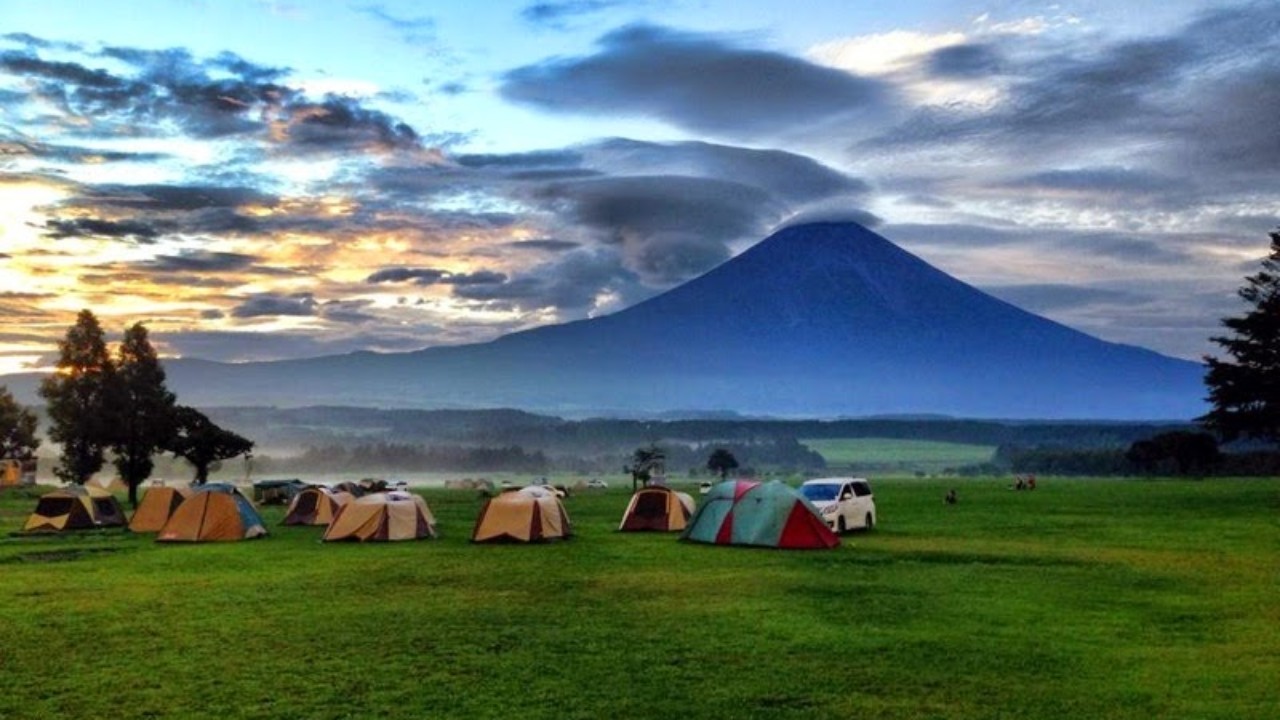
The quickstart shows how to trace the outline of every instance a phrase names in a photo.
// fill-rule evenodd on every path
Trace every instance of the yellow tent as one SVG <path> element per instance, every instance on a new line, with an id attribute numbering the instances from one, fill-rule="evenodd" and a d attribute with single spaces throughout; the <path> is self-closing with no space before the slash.
<path id="1" fill-rule="evenodd" d="M 488 500 L 478 516 L 472 537 L 473 542 L 497 542 L 501 541 L 532 542 L 567 538 L 572 535 L 571 523 L 563 506 L 553 491 L 536 485 L 518 490 L 508 491 Z"/>
<path id="2" fill-rule="evenodd" d="M 24 527 L 24 532 L 54 532 L 67 530 L 122 526 L 126 523 L 124 510 L 112 494 L 94 487 L 72 485 L 43 495 Z"/>
<path id="3" fill-rule="evenodd" d="M 632 496 L 619 527 L 619 531 L 681 531 L 686 527 L 695 507 L 692 497 L 664 486 L 654 486 L 640 489 Z"/>
<path id="4" fill-rule="evenodd" d="M 23 460 L 15 459 L 0 459 L 0 487 L 7 487 L 23 485 L 34 485 L 36 480 L 37 459 L 33 458 Z"/>
<path id="5" fill-rule="evenodd" d="M 134 532 L 159 532 L 184 500 L 192 494 L 191 489 L 165 486 L 153 486 L 146 491 L 129 524 L 129 529 Z"/>
<path id="6" fill-rule="evenodd" d="M 411 493 L 397 492 L 376 493 L 357 498 L 342 506 L 324 534 L 323 541 L 393 541 L 432 538 L 436 537 L 435 519 L 422 497 Z"/>
<path id="7" fill-rule="evenodd" d="M 291 501 L 283 522 L 286 525 L 329 525 L 344 505 L 356 498 L 348 492 L 334 491 L 324 487 L 310 487 L 296 494 Z"/>

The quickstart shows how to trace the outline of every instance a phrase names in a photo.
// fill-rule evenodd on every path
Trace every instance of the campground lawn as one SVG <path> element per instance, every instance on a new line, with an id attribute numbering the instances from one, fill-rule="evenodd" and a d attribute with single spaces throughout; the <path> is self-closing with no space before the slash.
<path id="1" fill-rule="evenodd" d="M 24 491 L 0 492 L 0 718 L 761 718 L 1277 718 L 1280 708 L 1280 479 L 1188 481 L 1043 480 L 1036 492 L 1011 492 L 1005 480 L 903 480 L 875 481 L 881 526 L 872 533 L 849 535 L 836 551 L 789 552 L 682 544 L 669 535 L 615 533 L 629 494 L 618 480 L 608 492 L 576 494 L 565 501 L 578 537 L 546 546 L 472 546 L 467 539 L 481 502 L 469 491 L 424 490 L 444 534 L 438 541 L 356 545 L 320 544 L 320 528 L 281 528 L 282 508 L 264 508 L 270 538 L 232 544 L 166 545 L 118 531 L 48 538 L 11 538 L 36 501 Z M 954 485 L 961 502 L 946 507 L 941 496 Z"/>
<path id="2" fill-rule="evenodd" d="M 877 438 L 837 438 L 833 439 L 805 439 L 800 442 L 821 455 L 833 473 L 843 469 L 851 469 L 856 472 L 879 474 L 941 473 L 945 470 L 991 462 L 996 446 L 925 440 Z"/>

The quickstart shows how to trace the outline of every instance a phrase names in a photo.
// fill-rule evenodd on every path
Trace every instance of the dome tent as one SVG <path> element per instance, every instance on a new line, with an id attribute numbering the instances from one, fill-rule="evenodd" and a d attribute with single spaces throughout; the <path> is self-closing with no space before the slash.
<path id="1" fill-rule="evenodd" d="M 569 538 L 572 534 L 571 522 L 562 504 L 553 491 L 541 486 L 532 486 L 516 490 L 510 490 L 488 500 L 479 514 L 472 536 L 472 542 L 534 542 Z"/>
<path id="2" fill-rule="evenodd" d="M 681 540 L 722 545 L 742 545 L 788 549 L 829 549 L 839 545 L 839 537 L 832 532 L 811 504 L 793 488 L 776 480 L 766 483 L 738 480 L 719 483 L 713 487 L 681 536 Z"/>
<path id="3" fill-rule="evenodd" d="M 690 495 L 672 490 L 668 487 L 659 485 L 643 488 L 634 493 L 625 511 L 619 527 L 619 531 L 682 531 L 686 526 L 696 506 Z"/>
<path id="4" fill-rule="evenodd" d="M 173 542 L 236 541 L 266 536 L 267 532 L 260 517 L 250 501 L 235 486 L 228 484 L 208 484 L 193 488 L 193 495 L 183 502 L 165 524 L 157 536 L 157 542 Z"/>
<path id="5" fill-rule="evenodd" d="M 113 494 L 93 486 L 70 485 L 47 493 L 40 497 L 35 508 L 23 528 L 23 532 L 58 532 L 72 530 L 124 526 L 126 522 L 125 512 Z"/>
<path id="6" fill-rule="evenodd" d="M 135 533 L 159 532 L 184 500 L 192 495 L 192 491 L 187 487 L 151 486 L 144 494 L 129 523 L 129 529 Z"/>
<path id="7" fill-rule="evenodd" d="M 299 492 L 293 496 L 282 524 L 287 525 L 319 525 L 328 526 L 333 520 L 343 506 L 355 499 L 350 493 L 332 490 L 322 486 L 313 486 Z"/>
<path id="8" fill-rule="evenodd" d="M 394 541 L 433 538 L 437 536 L 434 517 L 423 498 L 419 495 L 398 491 L 377 493 L 358 498 L 341 506 L 324 534 L 323 541 Z"/>

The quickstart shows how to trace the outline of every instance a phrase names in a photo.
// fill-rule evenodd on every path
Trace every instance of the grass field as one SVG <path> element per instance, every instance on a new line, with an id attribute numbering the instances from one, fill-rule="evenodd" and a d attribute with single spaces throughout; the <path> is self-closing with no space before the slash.
<path id="1" fill-rule="evenodd" d="M 984 463 L 991 460 L 996 448 L 991 446 L 919 440 L 872 438 L 842 438 L 838 439 L 807 439 L 799 442 L 822 455 L 831 470 L 849 469 L 857 472 L 907 474 L 916 472 L 939 473 L 946 469 Z"/>
<path id="2" fill-rule="evenodd" d="M 264 510 L 273 536 L 248 543 L 172 546 L 115 531 L 60 538 L 9 538 L 35 501 L 18 492 L 0 493 L 0 715 L 6 718 L 675 718 L 1280 718 L 1280 480 L 1184 482 L 1047 480 L 1034 492 L 1010 492 L 1006 480 L 958 481 L 959 505 L 943 505 L 946 482 L 909 480 L 877 482 L 880 528 L 850 537 L 835 551 L 786 552 L 680 544 L 671 536 L 614 533 L 628 493 L 622 488 L 566 500 L 579 536 L 547 546 L 471 546 L 466 539 L 480 504 L 469 492 L 432 490 L 424 492 L 445 533 L 438 541 L 374 545 L 322 545 L 318 529 L 279 527 L 280 508 Z"/>

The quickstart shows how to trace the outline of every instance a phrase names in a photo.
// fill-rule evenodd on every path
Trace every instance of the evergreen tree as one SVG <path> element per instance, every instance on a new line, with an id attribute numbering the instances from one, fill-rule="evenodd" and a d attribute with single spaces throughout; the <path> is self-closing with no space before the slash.
<path id="1" fill-rule="evenodd" d="M 0 386 L 0 459 L 13 459 L 24 460 L 32 458 L 41 441 L 36 437 L 37 421 L 35 414 L 17 402 L 6 386 Z"/>
<path id="2" fill-rule="evenodd" d="M 1204 358 L 1209 367 L 1206 378 L 1212 410 L 1199 420 L 1208 428 L 1229 441 L 1243 436 L 1276 442 L 1280 440 L 1280 231 L 1270 233 L 1271 253 L 1262 263 L 1262 270 L 1247 278 L 1237 294 L 1253 307 L 1242 316 L 1226 318 L 1221 323 L 1232 331 L 1231 335 L 1211 338 L 1233 359 Z"/>
<path id="3" fill-rule="evenodd" d="M 76 321 L 59 344 L 60 355 L 55 372 L 42 382 L 39 393 L 46 402 L 50 422 L 49 437 L 63 447 L 55 474 L 65 482 L 83 484 L 104 466 L 104 449 L 111 443 L 114 376 L 114 365 L 108 352 L 101 326 L 92 312 L 88 309 L 80 311 Z"/>
<path id="4" fill-rule="evenodd" d="M 117 391 L 114 396 L 118 404 L 112 446 L 115 466 L 122 480 L 128 486 L 129 500 L 133 507 L 137 508 L 137 489 L 151 474 L 154 468 L 153 456 L 159 450 L 171 444 L 174 422 L 175 395 L 167 389 L 165 372 L 149 340 L 147 330 L 140 322 L 127 329 L 118 353 L 116 376 Z"/>
<path id="5" fill-rule="evenodd" d="M 174 432 L 165 449 L 173 452 L 175 456 L 183 458 L 195 468 L 194 484 L 201 485 L 207 482 L 210 467 L 222 460 L 250 453 L 254 445 L 252 441 L 220 427 L 199 411 L 193 408 L 179 405 L 174 410 Z"/>

